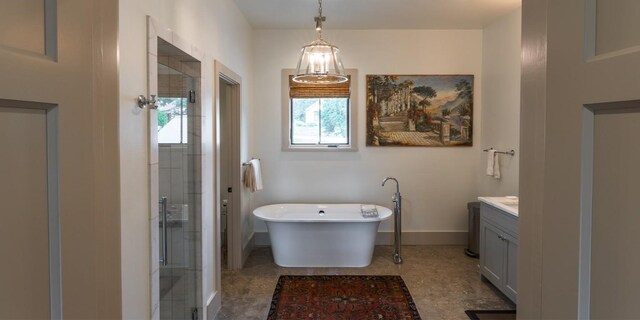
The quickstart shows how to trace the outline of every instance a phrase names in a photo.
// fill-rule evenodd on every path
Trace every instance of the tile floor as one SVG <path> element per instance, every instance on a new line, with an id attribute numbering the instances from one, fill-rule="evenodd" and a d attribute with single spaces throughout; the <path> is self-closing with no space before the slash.
<path id="1" fill-rule="evenodd" d="M 274 262 L 269 247 L 256 248 L 251 254 L 244 268 L 239 271 L 224 270 L 222 274 L 222 307 L 215 319 L 240 319 L 244 320 L 257 319 L 266 319 L 275 286 L 280 275 L 326 275 L 349 274 L 376 275 L 400 275 L 407 285 L 423 319 L 468 319 L 463 310 L 472 309 L 511 309 L 516 308 L 511 302 L 488 283 L 480 279 L 477 259 L 469 258 L 463 253 L 464 247 L 460 246 L 406 246 L 402 248 L 403 265 L 394 265 L 392 258 L 392 246 L 376 246 L 371 266 L 363 268 L 286 268 L 277 266 Z"/>

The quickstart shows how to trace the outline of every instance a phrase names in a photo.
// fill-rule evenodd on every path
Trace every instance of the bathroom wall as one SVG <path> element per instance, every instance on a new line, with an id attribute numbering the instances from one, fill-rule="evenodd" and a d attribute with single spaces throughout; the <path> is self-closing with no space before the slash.
<path id="1" fill-rule="evenodd" d="M 264 189 L 255 193 L 253 207 L 280 202 L 366 202 L 391 207 L 391 196 L 395 189 L 393 184 L 381 187 L 382 178 L 393 175 L 400 181 L 403 198 L 403 230 L 413 234 L 404 242 L 437 243 L 447 242 L 465 243 L 467 227 L 466 203 L 477 198 L 477 175 L 481 167 L 477 160 L 481 149 L 481 135 L 480 116 L 482 109 L 482 30 L 325 30 L 324 37 L 342 49 L 344 67 L 358 69 L 358 86 L 352 93 L 358 96 L 358 148 L 358 152 L 281 152 L 281 69 L 295 67 L 301 47 L 316 38 L 316 33 L 311 30 L 255 30 L 253 36 L 254 81 L 255 85 L 251 112 L 254 118 L 252 137 L 252 156 L 262 158 Z M 475 90 L 473 147 L 366 147 L 364 134 L 365 122 L 365 78 L 366 74 L 475 74 Z M 266 228 L 263 222 L 255 220 L 256 244 L 263 244 Z M 381 231 L 392 231 L 392 221 L 381 224 Z"/>
<path id="2" fill-rule="evenodd" d="M 515 156 L 499 155 L 501 178 L 495 179 L 486 175 L 485 170 L 487 163 L 487 153 L 482 153 L 480 159 L 480 167 L 478 179 L 479 194 L 483 196 L 493 196 L 518 195 L 519 169 L 520 109 L 521 17 L 521 9 L 516 9 L 483 29 L 483 46 L 482 75 L 483 83 L 482 118 L 481 125 L 483 129 L 480 144 L 482 148 L 493 148 L 504 151 L 513 149 L 517 152 Z"/>
<path id="3" fill-rule="evenodd" d="M 202 64 L 202 89 L 201 96 L 205 121 L 203 128 L 203 151 L 205 158 L 202 164 L 203 174 L 203 258 L 204 306 L 215 296 L 216 281 L 214 261 L 214 229 L 214 183 L 213 154 L 215 145 L 213 139 L 213 59 L 220 61 L 243 78 L 242 109 L 241 117 L 245 123 L 250 119 L 247 109 L 251 84 L 251 28 L 233 0 L 210 1 L 206 0 L 128 0 L 119 2 L 119 73 L 120 108 L 119 119 L 120 143 L 121 214 L 122 286 L 122 319 L 151 319 L 150 291 L 149 198 L 148 120 L 147 111 L 141 111 L 135 106 L 134 98 L 147 92 L 147 35 L 146 16 L 150 15 L 204 53 L 206 57 Z M 245 148 L 241 151 L 243 159 L 248 157 L 248 127 L 243 127 L 241 138 Z"/>

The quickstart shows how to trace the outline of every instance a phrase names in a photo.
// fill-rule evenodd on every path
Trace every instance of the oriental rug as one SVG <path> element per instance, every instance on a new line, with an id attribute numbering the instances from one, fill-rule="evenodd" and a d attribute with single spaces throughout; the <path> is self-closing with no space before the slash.
<path id="1" fill-rule="evenodd" d="M 382 319 L 407 320 L 421 320 L 420 316 L 409 290 L 400 276 L 360 276 L 348 275 L 318 276 L 300 276 L 282 275 L 279 279 L 274 292 L 267 320 L 295 320 L 299 319 L 350 320 Z"/>

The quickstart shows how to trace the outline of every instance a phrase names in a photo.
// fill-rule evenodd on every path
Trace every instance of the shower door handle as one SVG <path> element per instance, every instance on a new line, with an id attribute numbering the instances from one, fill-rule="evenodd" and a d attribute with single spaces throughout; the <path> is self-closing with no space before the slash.
<path id="1" fill-rule="evenodd" d="M 167 197 L 162 197 L 159 202 L 160 206 L 162 223 L 162 233 L 161 250 L 160 265 L 166 266 L 168 262 L 167 237 L 167 214 L 168 210 L 167 205 Z"/>

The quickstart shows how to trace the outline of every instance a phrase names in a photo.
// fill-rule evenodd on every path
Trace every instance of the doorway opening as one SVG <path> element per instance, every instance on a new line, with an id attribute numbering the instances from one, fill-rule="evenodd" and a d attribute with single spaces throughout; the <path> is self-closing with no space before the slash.
<path id="1" fill-rule="evenodd" d="M 220 152 L 219 156 L 220 160 L 220 181 L 219 198 L 221 199 L 220 212 L 220 226 L 221 242 L 220 240 L 221 264 L 222 268 L 229 268 L 229 261 L 228 257 L 229 245 L 229 234 L 228 230 L 229 226 L 229 214 L 234 208 L 232 178 L 233 168 L 232 166 L 233 162 L 232 156 L 233 152 L 232 125 L 232 115 L 233 107 L 231 99 L 232 96 L 233 84 L 224 79 L 220 79 L 218 88 L 219 92 L 219 130 Z"/>
<path id="2" fill-rule="evenodd" d="M 218 232 L 219 236 L 218 247 L 218 277 L 223 269 L 236 270 L 241 268 L 243 260 L 242 247 L 241 222 L 240 217 L 241 213 L 242 199 L 241 172 L 242 168 L 240 154 L 241 147 L 240 132 L 241 128 L 240 119 L 240 105 L 241 77 L 216 60 L 215 69 L 216 105 L 215 110 L 217 147 L 216 152 L 216 198 L 218 217 Z"/>

